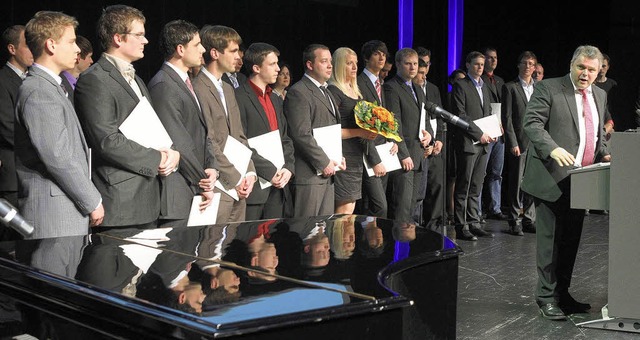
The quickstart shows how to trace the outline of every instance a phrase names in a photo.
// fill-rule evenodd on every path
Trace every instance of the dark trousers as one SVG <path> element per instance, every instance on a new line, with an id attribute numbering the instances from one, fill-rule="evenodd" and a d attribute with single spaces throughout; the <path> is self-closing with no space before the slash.
<path id="1" fill-rule="evenodd" d="M 284 216 L 284 211 L 285 205 L 283 189 L 279 189 L 274 187 L 270 187 L 269 197 L 265 203 L 261 204 L 247 204 L 246 213 L 246 220 L 249 221 L 266 219 L 281 218 Z"/>
<path id="2" fill-rule="evenodd" d="M 365 168 L 363 172 L 362 197 L 356 204 L 356 213 L 383 218 L 387 218 L 388 207 L 386 195 L 386 191 L 389 174 L 381 177 L 369 176 Z"/>
<path id="3" fill-rule="evenodd" d="M 475 152 L 471 153 L 465 152 L 461 150 L 456 150 L 457 164 L 456 178 L 454 196 L 454 222 L 457 230 L 468 229 L 470 225 L 480 226 L 479 198 L 485 176 L 487 154 L 482 145 L 474 145 Z"/>
<path id="4" fill-rule="evenodd" d="M 426 190 L 425 197 L 423 204 L 423 219 L 426 227 L 432 230 L 435 230 L 440 220 L 443 220 L 443 211 L 444 201 L 443 192 L 445 189 L 444 184 L 445 180 L 443 176 L 444 164 L 443 154 L 429 158 L 428 182 Z"/>
<path id="5" fill-rule="evenodd" d="M 519 157 L 514 156 L 510 151 L 508 151 L 507 158 L 507 165 L 509 173 L 508 182 L 508 186 L 509 212 L 508 210 L 509 225 L 513 226 L 516 225 L 519 220 L 519 212 L 521 208 L 523 212 L 522 224 L 531 224 L 535 223 L 535 207 L 533 203 L 533 198 L 528 194 L 521 190 L 521 182 L 523 177 L 527 155 L 527 151 L 523 152 Z"/>

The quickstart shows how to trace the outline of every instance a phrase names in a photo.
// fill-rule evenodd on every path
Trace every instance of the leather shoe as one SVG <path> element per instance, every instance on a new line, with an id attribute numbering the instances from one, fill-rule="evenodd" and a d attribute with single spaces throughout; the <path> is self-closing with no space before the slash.
<path id="1" fill-rule="evenodd" d="M 523 231 L 529 233 L 536 233 L 536 228 L 535 224 L 531 223 L 523 223 Z"/>
<path id="2" fill-rule="evenodd" d="M 540 307 L 540 312 L 543 318 L 550 320 L 566 320 L 567 318 L 563 311 L 560 308 L 557 303 L 548 303 Z"/>
<path id="3" fill-rule="evenodd" d="M 486 231 L 478 227 L 472 227 L 474 226 L 470 227 L 470 232 L 475 235 L 479 237 L 486 237 L 493 238 L 494 236 L 494 234 Z"/>
<path id="4" fill-rule="evenodd" d="M 473 241 L 477 241 L 477 237 L 472 234 L 469 230 L 456 230 L 456 239 L 461 240 Z"/>
<path id="5" fill-rule="evenodd" d="M 587 303 L 582 303 L 575 300 L 569 293 L 559 296 L 559 302 L 558 304 L 561 309 L 568 313 L 584 313 L 591 309 L 591 305 Z"/>
<path id="6" fill-rule="evenodd" d="M 487 219 L 502 220 L 507 220 L 508 218 L 506 215 L 500 212 L 496 212 L 498 213 L 492 213 L 487 215 Z"/>
<path id="7" fill-rule="evenodd" d="M 510 233 L 513 235 L 520 236 L 524 236 L 524 235 L 521 224 L 515 224 L 517 225 L 510 226 Z"/>

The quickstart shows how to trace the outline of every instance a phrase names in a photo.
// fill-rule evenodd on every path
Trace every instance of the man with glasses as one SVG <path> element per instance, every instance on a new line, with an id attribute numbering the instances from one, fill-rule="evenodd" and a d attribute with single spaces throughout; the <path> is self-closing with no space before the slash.
<path id="1" fill-rule="evenodd" d="M 124 5 L 114 5 L 106 8 L 99 19 L 97 31 L 104 51 L 100 59 L 81 76 L 76 84 L 75 97 L 76 110 L 84 128 L 88 143 L 93 151 L 93 181 L 102 195 L 106 214 L 103 225 L 109 227 L 127 227 L 154 228 L 157 224 L 160 208 L 160 184 L 158 176 L 169 176 L 178 169 L 180 155 L 177 151 L 169 149 L 157 150 L 145 147 L 128 138 L 118 130 L 120 126 L 136 107 L 141 100 L 149 100 L 149 93 L 143 81 L 137 76 L 131 63 L 144 57 L 144 48 L 148 41 L 145 36 L 145 18 L 140 10 Z"/>

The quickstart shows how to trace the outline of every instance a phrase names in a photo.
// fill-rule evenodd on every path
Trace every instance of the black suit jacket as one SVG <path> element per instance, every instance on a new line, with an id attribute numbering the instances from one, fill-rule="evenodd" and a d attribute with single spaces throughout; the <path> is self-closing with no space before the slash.
<path id="1" fill-rule="evenodd" d="M 491 83 L 487 75 L 483 74 L 481 77 L 485 83 L 485 85 L 489 90 L 490 95 L 491 103 L 500 103 L 502 100 L 502 91 L 505 84 L 504 79 L 494 74 L 493 76 L 496 84 Z"/>
<path id="2" fill-rule="evenodd" d="M 154 106 L 159 117 L 174 143 L 174 147 L 180 154 L 179 172 L 162 178 L 161 209 L 161 217 L 167 219 L 183 219 L 188 216 L 193 196 L 201 192 L 198 184 L 200 180 L 208 177 L 203 170 L 207 168 L 215 168 L 215 159 L 210 141 L 207 137 L 207 126 L 202 112 L 196 99 L 191 93 L 186 84 L 170 66 L 163 64 L 161 68 L 151 80 L 148 86 Z"/>
<path id="3" fill-rule="evenodd" d="M 375 102 L 384 107 L 386 103 L 384 90 L 381 91 L 381 98 L 379 98 L 373 84 L 367 75 L 361 72 L 357 77 L 357 83 L 363 97 L 363 100 L 371 102 Z M 375 165 L 381 163 L 381 159 L 375 146 L 387 142 L 387 139 L 380 135 L 379 135 L 372 141 L 366 141 L 367 145 L 365 156 L 370 165 Z"/>
<path id="4" fill-rule="evenodd" d="M 108 226 L 124 226 L 149 223 L 158 219 L 160 208 L 160 185 L 157 177 L 161 156 L 160 152 L 143 146 L 128 139 L 119 131 L 119 127 L 134 109 L 140 100 L 134 91 L 114 65 L 103 56 L 81 75 L 76 85 L 75 94 L 75 106 L 89 145 L 92 149 L 93 163 L 92 180 L 102 195 L 105 214 L 103 225 Z M 151 98 L 143 81 L 136 75 L 136 81 L 144 97 Z"/>
<path id="5" fill-rule="evenodd" d="M 241 72 L 237 72 L 236 75 L 237 80 L 239 85 L 246 82 L 247 80 L 247 76 Z M 230 80 L 229 76 L 225 73 L 222 74 L 221 80 L 227 83 L 233 87 L 234 87 L 234 85 L 232 81 Z"/>
<path id="6" fill-rule="evenodd" d="M 436 104 L 439 107 L 443 107 L 442 100 L 439 88 L 434 84 L 427 81 L 426 84 L 426 101 Z M 442 138 L 443 127 L 443 123 L 442 119 L 438 119 L 434 114 L 430 114 L 430 119 L 437 119 L 437 128 L 436 135 L 432 137 L 436 140 L 441 140 Z"/>
<path id="7" fill-rule="evenodd" d="M 469 123 L 470 127 L 465 133 L 456 133 L 455 146 L 465 152 L 472 153 L 476 152 L 473 141 L 479 141 L 483 133 L 481 129 L 477 127 L 472 121 L 491 115 L 490 94 L 486 84 L 482 88 L 483 100 L 481 101 L 480 97 L 471 79 L 467 77 L 456 81 L 453 86 L 453 113 Z M 488 145 L 484 144 L 484 152 L 488 151 Z"/>
<path id="8" fill-rule="evenodd" d="M 243 128 L 245 134 L 248 139 L 262 135 L 271 131 L 265 111 L 247 80 L 241 83 L 235 91 L 236 99 L 238 103 Z M 278 126 L 285 162 L 283 168 L 287 169 L 293 174 L 295 174 L 295 163 L 293 142 L 289 136 L 287 122 L 284 116 L 282 102 L 276 94 L 272 93 L 270 98 L 275 109 Z M 278 170 L 272 163 L 258 154 L 254 148 L 252 158 L 258 176 L 266 180 L 270 181 Z M 277 190 L 273 186 L 265 189 L 261 189 L 259 181 L 255 181 L 253 190 L 247 201 L 248 204 L 264 204 L 267 200 L 271 189 Z"/>
<path id="9" fill-rule="evenodd" d="M 17 191 L 17 179 L 15 167 L 14 146 L 14 132 L 15 108 L 19 86 L 22 84 L 22 80 L 12 69 L 5 65 L 0 70 L 0 171 L 0 191 Z"/>
<path id="10" fill-rule="evenodd" d="M 506 83 L 503 89 L 501 109 L 506 145 L 509 150 L 515 147 L 519 147 L 521 153 L 527 150 L 529 143 L 529 139 L 523 129 L 523 120 L 528 101 L 525 93 L 520 83 L 520 79 L 518 78 L 510 82 Z"/>
<path id="11" fill-rule="evenodd" d="M 419 132 L 421 112 L 425 98 L 424 92 L 419 88 L 412 84 L 417 100 L 415 100 L 410 87 L 406 85 L 403 79 L 397 76 L 385 81 L 383 86 L 388 110 L 394 113 L 396 120 L 400 123 L 399 128 L 399 132 L 403 142 L 398 142 L 398 155 L 400 160 L 411 157 L 414 164 L 415 170 L 419 170 L 422 164 L 424 150 L 421 146 L 419 136 Z M 425 126 L 428 133 L 433 137 L 433 131 L 429 123 L 429 115 L 425 114 Z"/>

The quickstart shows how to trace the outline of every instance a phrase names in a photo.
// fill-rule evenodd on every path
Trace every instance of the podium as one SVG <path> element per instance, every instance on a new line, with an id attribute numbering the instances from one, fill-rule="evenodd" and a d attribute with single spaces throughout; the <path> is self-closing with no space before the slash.
<path id="1" fill-rule="evenodd" d="M 582 205 L 575 208 L 598 209 L 609 209 L 609 264 L 608 287 L 608 303 L 602 310 L 604 318 L 576 324 L 581 327 L 615 330 L 640 333 L 640 272 L 640 224 L 639 220 L 640 204 L 638 197 L 640 190 L 640 177 L 637 172 L 640 167 L 640 159 L 637 155 L 640 144 L 640 133 L 634 131 L 613 133 L 610 142 L 610 152 L 613 157 L 609 167 L 601 166 L 583 171 L 573 170 L 572 176 L 571 203 L 574 207 L 574 183 L 589 180 L 589 191 L 580 193 L 576 186 L 576 195 L 575 204 Z M 608 193 L 605 187 L 609 184 Z"/>

